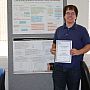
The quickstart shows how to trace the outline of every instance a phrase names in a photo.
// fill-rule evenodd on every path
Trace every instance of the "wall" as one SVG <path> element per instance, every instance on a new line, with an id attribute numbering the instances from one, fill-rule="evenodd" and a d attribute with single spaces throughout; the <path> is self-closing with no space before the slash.
<path id="1" fill-rule="evenodd" d="M 78 23 L 84 26 L 88 29 L 88 22 L 89 16 L 88 18 L 89 14 L 88 16 L 89 12 L 89 0 L 67 0 L 67 4 L 72 4 L 77 6 L 79 12 L 77 20 L 77 24 Z"/>

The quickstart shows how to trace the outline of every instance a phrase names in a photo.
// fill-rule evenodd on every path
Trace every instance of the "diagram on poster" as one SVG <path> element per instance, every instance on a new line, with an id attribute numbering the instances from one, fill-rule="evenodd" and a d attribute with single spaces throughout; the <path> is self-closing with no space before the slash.
<path id="1" fill-rule="evenodd" d="M 63 24 L 63 0 L 12 0 L 12 14 L 13 30 L 13 34 L 51 34 L 55 32 L 56 28 Z"/>
<path id="2" fill-rule="evenodd" d="M 49 64 L 54 62 L 54 56 L 50 53 L 51 43 L 52 45 L 52 40 L 28 40 L 24 41 L 22 40 L 20 41 L 13 41 L 13 73 L 16 74 L 20 74 L 35 73 L 40 73 L 49 72 L 48 64 L 49 66 Z"/>

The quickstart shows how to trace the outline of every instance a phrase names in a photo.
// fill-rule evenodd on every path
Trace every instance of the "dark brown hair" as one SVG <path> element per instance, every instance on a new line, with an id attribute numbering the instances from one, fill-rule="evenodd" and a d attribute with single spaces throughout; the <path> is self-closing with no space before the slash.
<path id="1" fill-rule="evenodd" d="M 68 5 L 64 7 L 63 12 L 63 16 L 65 16 L 67 10 L 69 9 L 70 10 L 74 10 L 77 18 L 78 13 L 78 10 L 76 6 L 72 5 Z"/>

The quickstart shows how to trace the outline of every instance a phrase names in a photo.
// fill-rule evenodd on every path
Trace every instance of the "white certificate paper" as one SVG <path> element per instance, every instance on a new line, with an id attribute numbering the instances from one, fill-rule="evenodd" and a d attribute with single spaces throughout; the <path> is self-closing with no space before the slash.
<path id="1" fill-rule="evenodd" d="M 72 48 L 72 41 L 70 40 L 57 40 L 56 43 L 56 58 L 55 62 L 67 63 L 71 63 L 71 56 L 70 51 Z"/>

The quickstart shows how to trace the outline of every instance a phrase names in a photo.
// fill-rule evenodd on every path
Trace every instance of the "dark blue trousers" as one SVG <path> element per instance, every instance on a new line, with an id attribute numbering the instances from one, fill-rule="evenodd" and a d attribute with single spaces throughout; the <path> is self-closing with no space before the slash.
<path id="1" fill-rule="evenodd" d="M 74 69 L 59 67 L 60 66 L 56 67 L 54 65 L 53 75 L 52 73 L 53 78 L 54 90 L 65 90 L 67 84 L 67 86 L 68 90 L 79 90 L 79 85 L 80 81 L 81 73 L 80 69 Z"/>

